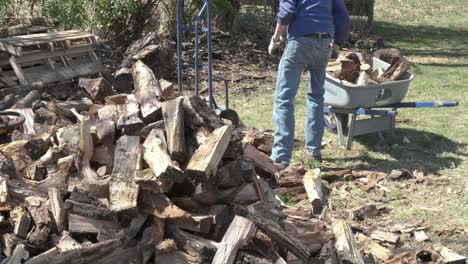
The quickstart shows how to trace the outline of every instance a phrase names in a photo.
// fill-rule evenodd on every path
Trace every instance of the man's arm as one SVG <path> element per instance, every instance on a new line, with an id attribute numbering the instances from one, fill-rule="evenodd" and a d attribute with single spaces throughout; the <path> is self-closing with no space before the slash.
<path id="1" fill-rule="evenodd" d="M 332 11 L 333 15 L 335 30 L 335 37 L 334 35 L 335 42 L 339 45 L 343 45 L 347 39 L 349 34 L 350 28 L 350 19 L 349 14 L 343 0 L 333 0 L 333 7 Z"/>
<path id="2" fill-rule="evenodd" d="M 287 30 L 287 25 L 279 24 L 279 22 L 276 26 L 275 31 L 272 37 L 272 40 L 276 43 L 278 43 L 280 40 L 280 36 L 285 36 L 286 28 Z"/>

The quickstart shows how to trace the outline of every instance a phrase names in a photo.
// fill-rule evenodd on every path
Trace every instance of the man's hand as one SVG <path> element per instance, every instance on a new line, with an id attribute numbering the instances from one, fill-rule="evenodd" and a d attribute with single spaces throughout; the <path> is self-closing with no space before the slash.
<path id="1" fill-rule="evenodd" d="M 280 43 L 282 43 L 278 40 L 274 38 L 276 37 L 274 35 L 271 39 L 268 49 L 268 53 L 272 56 L 274 56 L 278 55 L 280 47 Z"/>

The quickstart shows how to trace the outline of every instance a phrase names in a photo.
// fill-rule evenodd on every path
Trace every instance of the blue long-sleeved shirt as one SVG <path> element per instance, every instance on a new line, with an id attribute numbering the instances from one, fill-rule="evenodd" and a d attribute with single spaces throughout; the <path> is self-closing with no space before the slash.
<path id="1" fill-rule="evenodd" d="M 346 40 L 348 36 L 350 28 L 350 21 L 349 14 L 343 1 L 344 0 L 280 0 L 280 4 L 279 11 L 277 15 L 277 23 L 284 25 L 288 25 L 288 38 L 293 38 L 315 33 L 328 33 L 333 36 L 336 43 L 343 44 Z"/>

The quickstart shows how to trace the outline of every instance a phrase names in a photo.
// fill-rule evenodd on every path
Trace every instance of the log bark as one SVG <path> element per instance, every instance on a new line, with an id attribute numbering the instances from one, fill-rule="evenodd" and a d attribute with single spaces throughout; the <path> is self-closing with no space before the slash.
<path id="1" fill-rule="evenodd" d="M 335 237 L 335 246 L 340 263 L 361 264 L 365 264 L 362 256 L 358 248 L 357 249 L 357 244 L 353 234 L 349 225 L 343 220 L 337 220 L 333 225 L 333 230 Z"/>
<path id="2" fill-rule="evenodd" d="M 215 254 L 218 249 L 218 243 L 193 235 L 176 227 L 168 226 L 169 237 L 175 241 L 177 248 L 182 250 L 186 252 L 190 255 L 196 258 L 199 263 L 203 263 L 211 261 Z"/>
<path id="3" fill-rule="evenodd" d="M 164 147 L 162 142 L 158 136 L 157 138 L 157 131 L 153 130 L 146 139 L 143 145 L 143 158 L 150 167 L 153 173 L 151 174 L 141 174 L 135 178 L 135 181 L 144 188 L 150 190 L 155 189 L 156 191 L 159 189 L 164 192 L 169 192 L 175 182 L 182 182 L 184 178 L 183 172 L 171 159 Z"/>
<path id="4" fill-rule="evenodd" d="M 245 158 L 254 162 L 256 171 L 263 177 L 272 179 L 276 184 L 276 178 L 275 174 L 278 172 L 271 159 L 266 155 L 260 151 L 255 148 L 255 147 L 248 143 L 244 143 L 244 156 Z"/>
<path id="5" fill-rule="evenodd" d="M 44 180 L 47 174 L 46 166 L 49 165 L 56 164 L 61 155 L 61 153 L 60 149 L 56 148 L 50 148 L 40 159 L 34 162 L 24 170 L 25 174 L 26 177 L 30 179 L 38 181 L 43 180 Z"/>
<path id="6" fill-rule="evenodd" d="M 192 157 L 186 169 L 189 175 L 195 179 L 201 181 L 205 181 L 212 177 L 215 173 L 223 155 L 227 148 L 229 144 L 232 135 L 230 126 L 225 126 L 215 129 L 208 139 L 206 143 L 200 146 Z"/>
<path id="7" fill-rule="evenodd" d="M 216 175 L 217 183 L 215 184 L 221 188 L 229 188 L 236 187 L 242 185 L 245 181 L 243 175 L 242 164 L 242 160 L 239 159 L 228 163 L 219 169 Z"/>
<path id="8" fill-rule="evenodd" d="M 185 128 L 184 126 L 183 103 L 183 99 L 184 98 L 180 97 L 175 99 L 164 102 L 162 106 L 163 117 L 166 130 L 168 147 L 168 151 L 172 159 L 180 162 L 184 162 L 185 158 L 185 137 L 184 132 Z"/>
<path id="9" fill-rule="evenodd" d="M 212 264 L 233 264 L 236 258 L 237 252 L 241 246 L 246 245 L 252 238 L 255 235 L 256 229 L 255 223 L 245 218 L 240 216 L 236 216 L 230 225 L 223 238 L 215 255 L 213 259 Z"/>
<path id="10" fill-rule="evenodd" d="M 257 206 L 249 206 L 248 209 L 244 207 L 240 206 L 235 206 L 235 210 L 238 215 L 245 217 L 255 223 L 259 229 L 282 247 L 286 249 L 292 253 L 297 257 L 306 263 L 309 263 L 311 259 L 313 254 L 317 252 L 317 250 L 312 250 L 308 248 L 302 243 L 292 236 L 281 227 L 278 222 L 274 220 L 275 218 L 270 211 L 260 206 L 256 205 Z"/>
<path id="11" fill-rule="evenodd" d="M 141 61 L 137 61 L 132 68 L 132 72 L 134 83 L 135 96 L 140 104 L 142 117 L 145 123 L 149 123 L 157 121 L 161 116 L 161 103 L 165 98 L 163 97 L 161 88 L 158 81 L 154 75 L 151 69 Z"/>
<path id="12" fill-rule="evenodd" d="M 135 178 L 137 178 L 140 172 L 141 166 L 141 153 L 139 141 L 139 137 L 135 136 L 131 136 L 123 135 L 117 142 L 114 157 L 114 166 L 112 174 L 112 180 L 109 187 L 110 197 L 109 195 L 110 203 L 110 210 L 117 212 L 136 209 L 137 205 L 138 190 L 138 186 L 135 182 Z"/>

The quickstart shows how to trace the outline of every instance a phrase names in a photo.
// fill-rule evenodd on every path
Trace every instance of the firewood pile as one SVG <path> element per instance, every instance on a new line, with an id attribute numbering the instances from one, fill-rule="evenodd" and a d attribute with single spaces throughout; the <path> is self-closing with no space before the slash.
<path id="1" fill-rule="evenodd" d="M 144 63 L 138 61 L 131 67 L 135 90 L 130 94 L 115 94 L 109 82 L 102 78 L 79 80 L 79 85 L 86 93 L 65 101 L 41 101 L 41 94 L 34 90 L 7 110 L 19 112 L 26 117 L 23 125 L 8 135 L 13 140 L 0 146 L 0 189 L 1 263 L 231 263 L 235 261 L 262 260 L 273 262 L 282 258 L 278 252 L 280 248 L 306 262 L 320 256 L 319 252 L 324 244 L 331 245 L 330 235 L 327 231 L 326 224 L 308 217 L 288 217 L 271 187 L 276 181 L 276 170 L 268 156 L 250 144 L 242 141 L 242 133 L 227 120 L 221 119 L 200 97 L 187 97 L 177 93 L 172 85 L 162 85 Z"/>
<path id="2" fill-rule="evenodd" d="M 374 55 L 362 54 L 359 56 L 353 52 L 344 52 L 339 55 L 337 59 L 328 63 L 326 70 L 329 75 L 340 80 L 345 84 L 353 86 L 365 86 L 371 84 L 378 84 L 401 80 L 410 68 L 409 62 L 395 49 L 382 49 L 377 51 Z M 385 70 L 381 67 L 374 67 L 373 62 L 373 56 L 389 63 L 390 67 Z"/>
<path id="3" fill-rule="evenodd" d="M 147 65 L 137 60 L 130 69 L 134 89 L 129 94 L 115 94 L 111 82 L 102 77 L 91 79 L 81 78 L 79 82 L 80 92 L 65 101 L 51 100 L 42 102 L 43 96 L 35 89 L 18 102 L 5 100 L 4 108 L 25 115 L 25 123 L 12 132 L 0 136 L 12 139 L 0 146 L 0 264 L 73 263 L 336 263 L 403 263 L 416 255 L 395 255 L 379 243 L 398 243 L 398 235 L 390 232 L 375 232 L 367 236 L 361 233 L 354 235 L 350 224 L 331 215 L 327 201 L 333 182 L 348 178 L 369 177 L 368 188 L 374 187 L 382 175 L 348 170 L 329 172 L 293 167 L 279 172 L 267 155 L 271 154 L 272 132 L 253 129 L 246 131 L 219 117 L 202 98 L 179 94 L 169 82 L 158 80 Z M 462 257 L 443 247 L 438 251 L 442 259 Z M 376 210 L 372 208 L 355 212 L 356 217 L 365 217 Z M 292 196 L 298 204 L 291 206 L 281 200 L 285 195 Z M 4 124 L 9 118 L 2 118 Z"/>

